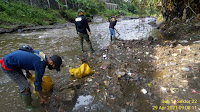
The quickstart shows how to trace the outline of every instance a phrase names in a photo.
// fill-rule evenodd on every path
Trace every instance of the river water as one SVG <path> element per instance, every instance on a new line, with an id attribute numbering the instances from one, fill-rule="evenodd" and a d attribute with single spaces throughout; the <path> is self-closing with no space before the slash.
<path id="1" fill-rule="evenodd" d="M 68 64 L 68 62 L 72 60 L 76 55 L 81 55 L 80 48 L 80 44 L 76 33 L 75 26 L 71 24 L 67 25 L 69 26 L 59 29 L 51 29 L 39 31 L 24 32 L 18 33 L 4 34 L 0 35 L 0 58 L 7 54 L 17 49 L 21 46 L 25 44 L 30 45 L 33 49 L 42 51 L 48 56 L 55 54 L 59 55 L 64 59 L 64 64 Z M 0 112 L 24 112 L 26 111 L 23 106 L 22 100 L 20 98 L 17 85 L 15 84 L 7 77 L 0 71 Z M 116 37 L 121 40 L 125 40 L 142 39 L 147 38 L 152 30 L 153 29 L 148 23 L 155 20 L 154 18 L 144 18 L 140 19 L 124 20 L 119 20 L 116 26 L 118 33 L 116 33 Z M 90 24 L 92 34 L 90 37 L 93 46 L 96 51 L 105 47 L 110 44 L 110 40 L 109 29 L 108 30 L 109 22 L 105 23 L 94 23 Z M 46 70 L 45 75 L 49 75 L 53 79 L 54 83 L 65 82 L 69 81 L 69 76 L 65 75 L 68 73 L 67 69 L 62 69 L 59 73 L 52 71 Z M 39 111 L 45 111 L 45 109 L 39 106 L 39 100 L 34 93 L 33 96 L 34 100 L 34 104 L 40 107 Z M 85 41 L 84 46 L 85 50 L 90 51 Z M 80 105 L 79 103 L 75 105 Z"/>

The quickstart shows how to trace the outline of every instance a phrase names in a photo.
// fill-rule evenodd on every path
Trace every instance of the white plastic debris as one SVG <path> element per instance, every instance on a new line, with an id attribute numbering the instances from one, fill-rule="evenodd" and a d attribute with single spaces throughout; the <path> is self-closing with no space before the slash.
<path id="1" fill-rule="evenodd" d="M 162 92 L 166 92 L 168 90 L 164 87 L 161 87 Z"/>
<path id="2" fill-rule="evenodd" d="M 107 59 L 107 55 L 105 54 L 103 54 L 103 59 Z"/>
<path id="3" fill-rule="evenodd" d="M 195 41 L 192 43 L 200 43 L 200 41 Z"/>
<path id="4" fill-rule="evenodd" d="M 91 78 L 87 78 L 87 81 L 90 82 L 93 80 Z"/>
<path id="5" fill-rule="evenodd" d="M 182 43 L 188 43 L 188 41 L 186 40 L 182 40 L 178 42 Z"/>
<path id="6" fill-rule="evenodd" d="M 147 94 L 147 90 L 143 89 L 141 89 L 141 91 L 143 94 Z"/>
<path id="7" fill-rule="evenodd" d="M 145 52 L 146 55 L 149 55 L 149 52 Z"/>
<path id="8" fill-rule="evenodd" d="M 185 67 L 183 67 L 182 70 L 185 71 L 189 72 L 191 70 L 189 68 Z"/>

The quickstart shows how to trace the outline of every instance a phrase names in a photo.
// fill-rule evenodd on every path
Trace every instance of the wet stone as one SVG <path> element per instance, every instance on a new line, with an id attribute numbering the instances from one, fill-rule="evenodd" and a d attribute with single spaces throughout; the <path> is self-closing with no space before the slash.
<path id="1" fill-rule="evenodd" d="M 74 105 L 77 99 L 77 97 L 75 91 L 76 90 L 70 89 L 67 89 L 63 90 L 63 91 L 59 93 L 58 98 L 58 100 L 62 101 L 64 104 L 69 105 Z"/>
<path id="2" fill-rule="evenodd" d="M 95 88 L 97 87 L 97 84 L 95 83 L 90 87 Z"/>
<path id="3" fill-rule="evenodd" d="M 121 112 L 126 112 L 126 109 L 121 109 Z"/>
<path id="4" fill-rule="evenodd" d="M 95 104 L 91 106 L 91 111 L 98 111 L 98 106 L 99 105 Z"/>
<path id="5" fill-rule="evenodd" d="M 121 77 L 125 75 L 127 73 L 125 72 L 117 72 L 116 74 Z"/>
<path id="6" fill-rule="evenodd" d="M 133 110 L 129 110 L 128 112 L 133 112 Z"/>
<path id="7" fill-rule="evenodd" d="M 110 82 L 108 81 L 104 81 L 105 86 L 109 86 Z"/>
<path id="8" fill-rule="evenodd" d="M 78 82 L 74 82 L 73 84 L 73 88 L 76 89 L 80 89 L 81 88 L 81 84 Z"/>

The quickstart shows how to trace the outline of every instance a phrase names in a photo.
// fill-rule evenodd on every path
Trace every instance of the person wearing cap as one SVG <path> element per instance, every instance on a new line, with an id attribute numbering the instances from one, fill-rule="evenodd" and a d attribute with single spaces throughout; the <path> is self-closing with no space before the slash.
<path id="1" fill-rule="evenodd" d="M 92 47 L 91 41 L 90 41 L 89 37 L 90 34 L 91 35 L 90 27 L 89 26 L 87 20 L 84 16 L 84 11 L 81 9 L 78 10 L 78 15 L 75 20 L 75 24 L 77 33 L 79 36 L 81 48 L 81 51 L 84 52 L 83 47 L 83 39 L 85 39 L 90 48 L 91 52 L 92 52 L 94 51 Z M 89 36 L 88 34 L 87 31 L 88 30 L 89 32 Z"/>
<path id="2" fill-rule="evenodd" d="M 48 102 L 47 98 L 45 98 L 42 92 L 42 86 L 41 88 L 42 78 L 43 76 L 45 71 L 46 65 L 51 70 L 55 69 L 56 71 L 60 71 L 60 67 L 62 63 L 62 60 L 60 56 L 54 55 L 50 57 L 48 57 L 42 52 L 38 50 L 32 50 L 32 48 L 28 48 L 29 50 L 31 49 L 31 51 L 23 50 L 24 49 L 18 50 L 17 50 L 6 55 L 2 58 L 0 60 L 0 67 L 4 74 L 5 74 L 13 80 L 19 87 L 20 95 L 22 98 L 26 108 L 28 109 L 32 109 L 31 99 L 30 85 L 27 80 L 27 78 L 31 76 L 32 74 L 28 71 L 31 70 L 35 71 L 35 82 L 34 80 L 35 90 L 36 92 L 39 96 L 41 100 L 41 102 L 45 103 L 49 103 Z M 26 72 L 26 77 L 23 73 L 22 70 L 25 70 Z M 30 46 L 26 46 L 24 47 L 28 47 Z"/>
<path id="3" fill-rule="evenodd" d="M 109 21 L 110 25 L 109 23 L 110 36 L 111 41 L 114 40 L 116 40 L 115 33 L 115 28 L 114 28 L 117 22 L 116 16 L 114 16 L 110 18 Z"/>

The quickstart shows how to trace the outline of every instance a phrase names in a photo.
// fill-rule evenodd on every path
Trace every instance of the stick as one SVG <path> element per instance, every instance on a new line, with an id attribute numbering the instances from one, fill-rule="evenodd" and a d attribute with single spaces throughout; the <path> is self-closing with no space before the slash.
<path id="1" fill-rule="evenodd" d="M 190 6 L 189 7 L 194 14 L 197 15 Z"/>
<path id="2" fill-rule="evenodd" d="M 118 34 L 119 35 L 121 34 L 114 28 Z"/>

